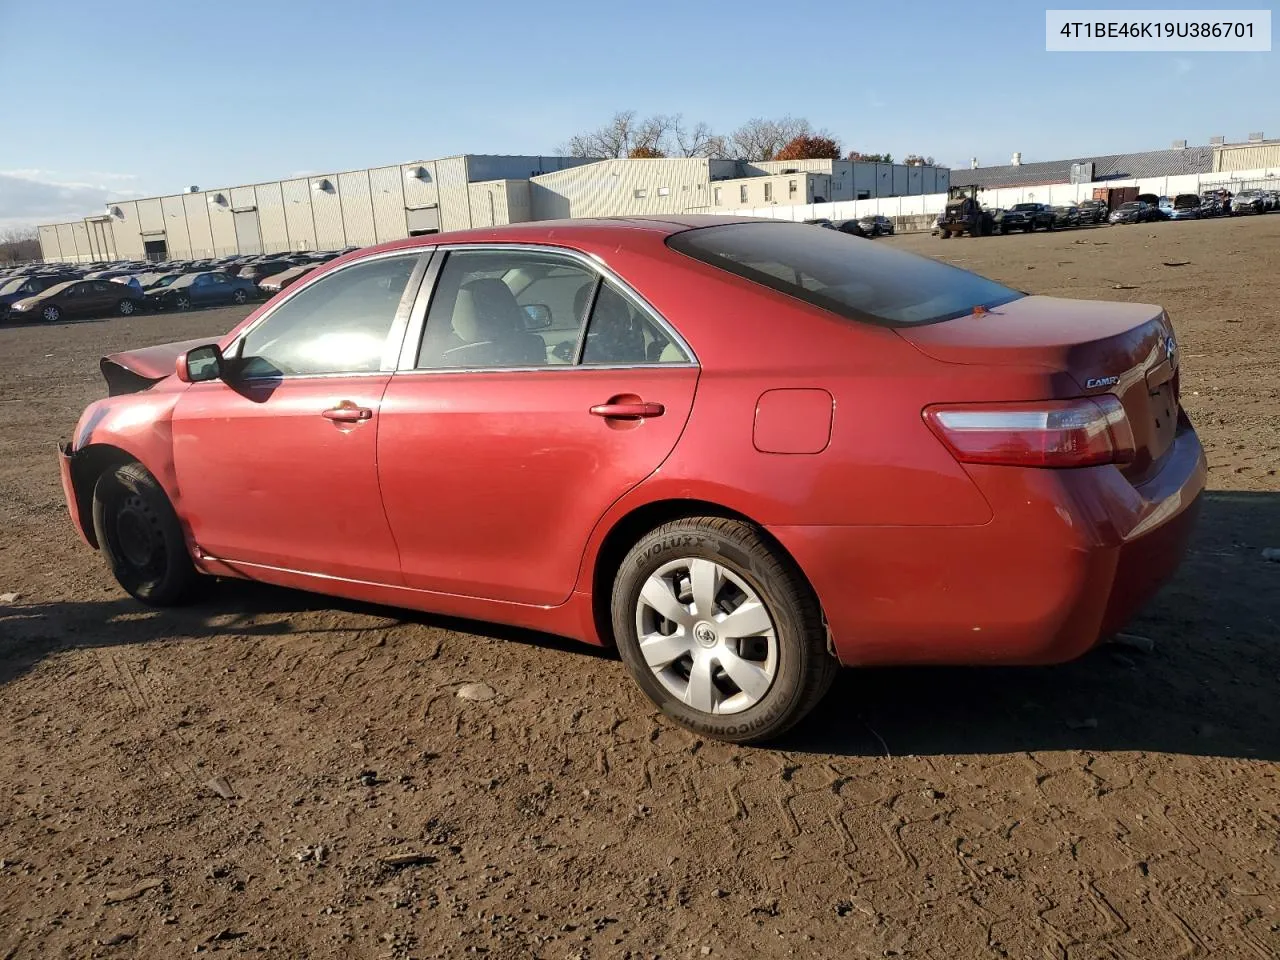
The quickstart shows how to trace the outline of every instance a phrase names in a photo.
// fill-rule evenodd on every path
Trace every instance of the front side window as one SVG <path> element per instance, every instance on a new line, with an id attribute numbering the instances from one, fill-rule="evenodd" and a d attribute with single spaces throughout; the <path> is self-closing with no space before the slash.
<path id="1" fill-rule="evenodd" d="M 713 266 L 853 320 L 899 326 L 936 322 L 969 314 L 975 306 L 994 307 L 1022 297 L 1020 292 L 959 268 L 877 244 L 859 243 L 839 231 L 815 230 L 802 224 L 780 223 L 742 223 L 688 230 L 674 235 L 666 241 L 672 249 Z"/>
<path id="2" fill-rule="evenodd" d="M 375 372 L 380 369 L 389 334 L 419 256 L 415 255 L 375 259 L 354 263 L 300 290 L 244 336 L 239 350 L 241 375 L 248 378 L 265 378 Z"/>

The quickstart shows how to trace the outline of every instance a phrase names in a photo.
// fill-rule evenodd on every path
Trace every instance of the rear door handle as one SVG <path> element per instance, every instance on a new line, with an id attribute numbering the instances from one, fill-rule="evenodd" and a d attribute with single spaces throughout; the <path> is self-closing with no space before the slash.
<path id="1" fill-rule="evenodd" d="M 373 411 L 369 408 L 356 406 L 347 402 L 321 412 L 323 417 L 335 422 L 352 423 L 366 421 L 372 419 Z"/>
<path id="2" fill-rule="evenodd" d="M 593 415 L 611 419 L 631 419 L 662 416 L 666 409 L 661 403 L 651 402 L 619 402 L 593 405 L 588 411 Z"/>

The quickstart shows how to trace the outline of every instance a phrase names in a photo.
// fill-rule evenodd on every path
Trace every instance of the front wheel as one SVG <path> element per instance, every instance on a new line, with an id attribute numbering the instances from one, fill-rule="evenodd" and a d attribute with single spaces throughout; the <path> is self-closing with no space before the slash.
<path id="1" fill-rule="evenodd" d="M 179 295 L 174 298 L 173 303 L 174 307 L 180 311 L 185 311 L 190 309 L 192 305 L 190 297 L 186 295 Z"/>
<path id="2" fill-rule="evenodd" d="M 175 605 L 189 598 L 195 590 L 198 576 L 189 555 L 179 520 L 163 488 L 140 463 L 131 462 L 106 470 L 99 478 L 93 490 L 93 523 L 97 541 L 112 573 L 123 588 L 138 600 L 153 606 Z"/>
<path id="3" fill-rule="evenodd" d="M 126 298 L 119 301 L 117 305 L 117 313 L 122 316 L 130 316 L 136 312 L 136 306 L 134 301 Z"/>
<path id="4" fill-rule="evenodd" d="M 243 289 L 237 289 L 233 292 L 232 299 L 236 305 L 243 305 L 249 298 L 248 292 Z"/>
<path id="5" fill-rule="evenodd" d="M 41 312 L 41 316 L 44 321 L 50 323 L 56 323 L 60 321 L 62 317 L 62 311 L 58 306 L 51 304 L 44 307 Z"/>
<path id="6" fill-rule="evenodd" d="M 816 596 L 795 567 L 753 527 L 737 520 L 703 517 L 674 521 L 651 531 L 630 550 L 616 575 L 612 595 L 612 624 L 621 656 L 640 688 L 668 716 L 698 733 L 735 743 L 754 743 L 776 738 L 802 719 L 825 696 L 838 666 L 826 648 L 826 631 Z"/>

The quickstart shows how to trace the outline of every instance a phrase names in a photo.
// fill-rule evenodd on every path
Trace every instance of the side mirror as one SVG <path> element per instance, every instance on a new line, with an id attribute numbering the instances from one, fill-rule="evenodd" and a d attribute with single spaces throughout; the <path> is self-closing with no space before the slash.
<path id="1" fill-rule="evenodd" d="M 550 308 L 544 304 L 529 304 L 524 307 L 525 317 L 525 326 L 527 330 L 537 330 L 549 328 L 552 324 L 553 320 Z"/>
<path id="2" fill-rule="evenodd" d="M 219 345 L 211 344 L 194 348 L 179 356 L 176 362 L 176 373 L 180 381 L 187 383 L 205 382 L 220 379 L 223 373 L 223 358 Z"/>

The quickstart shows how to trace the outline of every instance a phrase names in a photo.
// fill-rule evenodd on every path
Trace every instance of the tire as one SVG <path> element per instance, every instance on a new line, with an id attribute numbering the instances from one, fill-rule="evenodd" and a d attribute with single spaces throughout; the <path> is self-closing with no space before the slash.
<path id="1" fill-rule="evenodd" d="M 233 292 L 232 296 L 233 302 L 237 305 L 242 305 L 248 301 L 249 296 L 248 292 L 243 289 L 238 289 Z"/>
<path id="2" fill-rule="evenodd" d="M 133 300 L 126 298 L 120 300 L 117 305 L 117 313 L 122 316 L 130 316 L 137 312 L 137 307 Z"/>
<path id="3" fill-rule="evenodd" d="M 190 309 L 192 305 L 189 295 L 179 295 L 174 298 L 173 303 L 174 308 L 180 311 L 185 311 Z"/>
<path id="4" fill-rule="evenodd" d="M 49 304 L 41 309 L 40 316 L 43 321 L 49 323 L 56 323 L 60 321 L 63 315 L 61 309 L 57 306 L 53 304 Z"/>
<path id="5" fill-rule="evenodd" d="M 943 229 L 940 234 L 942 240 L 948 240 L 951 238 L 951 234 L 949 230 Z"/>
<path id="6" fill-rule="evenodd" d="M 817 598 L 794 565 L 769 545 L 754 527 L 736 520 L 703 517 L 672 521 L 648 533 L 628 552 L 615 577 L 611 599 L 613 628 L 619 651 L 638 686 L 669 718 L 700 734 L 735 743 L 757 743 L 777 738 L 805 716 L 825 696 L 839 666 L 827 650 L 826 633 Z M 699 618 L 695 595 L 708 589 L 715 612 Z M 669 616 L 665 616 L 647 599 L 655 597 Z M 743 632 L 736 634 L 724 625 L 733 623 Z M 642 646 L 641 634 L 652 639 Z M 736 682 L 728 671 L 739 672 Z"/>
<path id="7" fill-rule="evenodd" d="M 182 603 L 194 594 L 199 576 L 191 561 L 181 526 L 166 494 L 149 472 L 136 461 L 106 469 L 94 486 L 92 516 L 97 541 L 109 568 L 121 586 L 136 599 L 151 606 L 168 606 Z"/>

